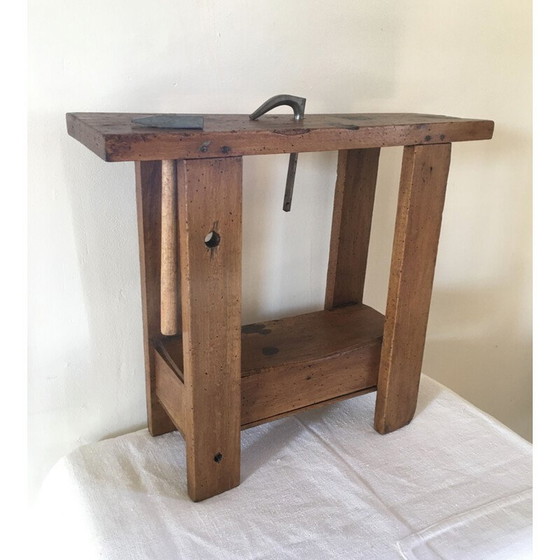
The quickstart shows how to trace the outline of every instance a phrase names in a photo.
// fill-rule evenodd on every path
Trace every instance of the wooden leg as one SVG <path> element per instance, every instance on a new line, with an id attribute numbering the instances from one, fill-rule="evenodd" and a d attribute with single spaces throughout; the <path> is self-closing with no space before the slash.
<path id="1" fill-rule="evenodd" d="M 240 480 L 241 286 L 241 208 L 242 158 L 218 159 L 184 160 L 178 162 L 179 223 L 184 375 L 184 401 L 187 450 L 187 472 L 189 496 L 195 501 L 202 500 L 237 486 Z"/>
<path id="2" fill-rule="evenodd" d="M 160 261 L 161 249 L 160 245 L 161 233 L 161 162 L 157 161 L 136 162 L 136 189 L 140 258 L 145 362 L 148 427 L 151 435 L 156 436 L 172 431 L 176 429 L 156 395 L 155 372 L 154 356 L 149 341 L 160 337 Z"/>
<path id="3" fill-rule="evenodd" d="M 379 374 L 375 415 L 375 429 L 381 433 L 391 432 L 409 423 L 414 415 L 417 399 L 437 251 L 452 144 L 405 146 L 404 151 L 391 267 L 384 334 Z"/>
<path id="4" fill-rule="evenodd" d="M 362 302 L 369 244 L 380 148 L 344 150 L 339 152 L 337 181 L 335 195 L 325 302 L 325 309 L 331 309 L 344 305 Z"/>

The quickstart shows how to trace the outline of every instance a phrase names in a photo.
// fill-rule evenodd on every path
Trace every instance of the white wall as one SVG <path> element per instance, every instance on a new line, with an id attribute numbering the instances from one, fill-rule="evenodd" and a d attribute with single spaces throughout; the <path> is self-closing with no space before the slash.
<path id="1" fill-rule="evenodd" d="M 64 114 L 72 111 L 249 113 L 273 93 L 291 93 L 307 97 L 307 112 L 418 112 L 493 119 L 496 123 L 494 140 L 454 145 L 423 370 L 528 438 L 531 432 L 531 8 L 530 0 L 429 0 L 425 2 L 381 0 L 317 1 L 115 0 L 29 1 L 29 312 L 29 456 L 32 493 L 55 460 L 79 445 L 145 426 L 141 316 L 133 164 L 106 164 L 66 134 Z M 336 158 L 334 153 L 301 154 L 292 213 L 281 212 L 287 155 L 245 159 L 244 226 L 244 322 L 272 318 L 322 307 Z M 401 149 L 383 150 L 365 302 L 384 310 Z"/>

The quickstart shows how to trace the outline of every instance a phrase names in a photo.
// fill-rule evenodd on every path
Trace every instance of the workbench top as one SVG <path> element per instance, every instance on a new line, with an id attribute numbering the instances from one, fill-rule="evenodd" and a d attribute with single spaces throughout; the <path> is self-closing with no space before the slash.
<path id="1" fill-rule="evenodd" d="M 488 120 L 408 113 L 311 114 L 298 121 L 288 114 L 267 114 L 256 120 L 250 120 L 248 115 L 224 114 L 196 114 L 205 118 L 203 130 L 150 128 L 133 123 L 133 119 L 151 114 L 123 113 L 68 113 L 66 117 L 68 133 L 106 161 L 144 161 L 170 159 L 191 159 L 322 151 L 425 144 L 432 144 L 491 139 L 495 123 Z"/>

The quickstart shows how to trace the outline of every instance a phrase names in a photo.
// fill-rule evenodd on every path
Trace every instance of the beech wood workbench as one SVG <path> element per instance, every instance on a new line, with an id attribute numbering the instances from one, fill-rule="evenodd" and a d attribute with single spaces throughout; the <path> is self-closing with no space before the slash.
<path id="1" fill-rule="evenodd" d="M 68 113 L 68 133 L 106 161 L 135 161 L 140 247 L 149 432 L 154 436 L 178 429 L 187 443 L 188 492 L 193 501 L 203 500 L 240 484 L 240 430 L 306 409 L 378 390 L 374 429 L 383 434 L 410 423 L 415 411 L 452 142 L 491 139 L 493 121 L 415 114 L 342 114 L 308 115 L 297 123 L 288 115 L 266 115 L 255 121 L 244 115 L 204 115 L 203 130 L 152 129 L 135 125 L 131 120 L 144 115 L 107 113 Z M 241 221 L 242 156 L 336 150 L 339 154 L 324 311 L 252 325 L 241 326 Z M 404 146 L 386 315 L 362 304 L 368 249 L 380 148 L 387 146 Z"/>

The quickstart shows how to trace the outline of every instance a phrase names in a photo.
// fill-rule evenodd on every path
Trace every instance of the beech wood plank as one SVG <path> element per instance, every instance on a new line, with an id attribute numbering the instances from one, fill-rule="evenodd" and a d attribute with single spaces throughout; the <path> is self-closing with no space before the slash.
<path id="1" fill-rule="evenodd" d="M 240 483 L 240 390 L 241 368 L 241 234 L 242 166 L 241 157 L 203 160 L 183 160 L 177 162 L 182 310 L 184 381 L 184 405 L 187 451 L 187 476 L 189 496 L 195 501 L 203 500 L 234 487 Z"/>
<path id="2" fill-rule="evenodd" d="M 345 395 L 366 389 L 373 389 L 377 383 L 381 345 L 381 337 L 364 346 L 304 365 L 287 365 L 281 368 L 272 368 L 260 371 L 255 375 L 242 377 L 242 404 L 241 425 L 248 425 L 302 409 Z"/>
<path id="3" fill-rule="evenodd" d="M 338 308 L 331 311 L 320 311 L 241 326 L 241 377 L 253 376 L 266 369 L 302 366 L 369 345 L 382 337 L 385 319 L 381 313 L 364 304 L 357 304 Z M 184 369 L 182 340 L 180 336 L 161 338 L 156 346 L 164 349 L 161 353 L 174 369 L 178 377 L 182 379 Z"/>
<path id="4" fill-rule="evenodd" d="M 155 384 L 157 397 L 181 434 L 185 437 L 185 433 L 184 396 L 184 384 L 181 378 L 178 377 L 163 348 L 158 345 L 154 350 L 156 379 Z"/>
<path id="5" fill-rule="evenodd" d="M 250 120 L 248 115 L 204 115 L 204 130 L 185 130 L 148 128 L 132 123 L 132 119 L 148 115 L 124 113 L 67 113 L 68 133 L 106 161 L 125 161 L 204 158 L 320 151 L 329 151 L 376 147 L 429 144 L 488 139 L 492 137 L 494 122 L 486 120 L 458 118 L 438 115 L 380 113 L 306 115 L 301 121 L 295 121 L 291 115 L 266 115 L 255 121 Z"/>
<path id="6" fill-rule="evenodd" d="M 162 209 L 161 242 L 161 331 L 163 335 L 177 335 L 180 331 L 180 315 L 178 265 L 178 242 L 177 227 L 178 223 L 177 206 L 176 172 L 174 160 L 162 160 L 162 172 L 161 205 Z"/>
<path id="7" fill-rule="evenodd" d="M 384 319 L 383 315 L 365 305 L 351 305 L 331 311 L 321 311 L 243 327 L 242 350 L 241 422 L 243 426 L 282 415 L 355 392 L 374 388 L 377 383 Z"/>
<path id="8" fill-rule="evenodd" d="M 368 306 L 360 304 L 338 308 L 332 311 L 322 311 L 249 325 L 242 326 L 241 419 L 242 428 L 279 418 L 288 414 L 364 391 L 371 391 L 376 387 L 384 322 L 384 316 Z M 166 337 L 159 342 L 159 351 L 179 379 L 183 376 L 183 351 L 180 337 Z"/>
<path id="9" fill-rule="evenodd" d="M 434 273 L 451 152 L 451 143 L 432 146 L 408 146 L 404 148 L 389 285 L 384 336 L 378 382 L 378 392 L 375 413 L 375 429 L 381 433 L 388 433 L 408 424 L 412 419 L 416 407 Z"/>
<path id="10" fill-rule="evenodd" d="M 364 287 L 375 193 L 380 151 L 379 147 L 369 149 L 347 150 L 339 151 L 337 177 L 334 202 L 326 291 L 325 308 L 330 309 L 343 305 L 362 302 Z"/>
<path id="11" fill-rule="evenodd" d="M 242 423 L 241 430 L 243 430 L 270 422 L 278 420 L 294 414 L 318 408 L 339 402 L 345 400 L 370 393 L 376 391 L 376 386 L 368 386 L 367 388 L 325 400 L 313 403 L 300 408 L 288 410 L 289 411 L 268 417 L 264 417 L 254 421 L 243 424 Z"/>
<path id="12" fill-rule="evenodd" d="M 241 424 L 240 429 L 244 430 L 259 425 L 280 419 L 290 415 L 304 411 L 321 407 L 343 400 L 366 394 L 376 390 L 376 386 L 368 383 L 365 389 L 361 389 L 356 391 L 339 395 L 335 397 L 305 405 L 299 408 L 291 408 L 284 412 L 270 416 L 265 414 L 253 420 L 249 414 L 243 412 L 243 401 L 241 414 L 242 418 L 248 418 L 250 421 Z M 156 367 L 158 372 L 164 372 L 164 380 L 162 390 L 165 394 L 166 407 L 170 410 L 177 410 L 182 404 L 182 393 L 172 390 L 176 387 L 176 383 L 182 383 L 176 375 L 176 366 L 164 358 L 163 354 L 167 354 L 167 350 L 160 346 L 157 351 L 163 353 L 161 354 L 156 354 Z M 175 375 L 175 380 L 172 382 L 172 375 Z M 242 380 L 242 391 L 243 389 L 243 378 Z"/>
<path id="13" fill-rule="evenodd" d="M 148 428 L 151 435 L 155 436 L 176 430 L 175 426 L 156 396 L 154 355 L 151 349 L 150 341 L 161 336 L 160 303 L 161 211 L 161 162 L 136 162 L 136 193 L 140 259 L 143 326 L 147 410 Z"/>

